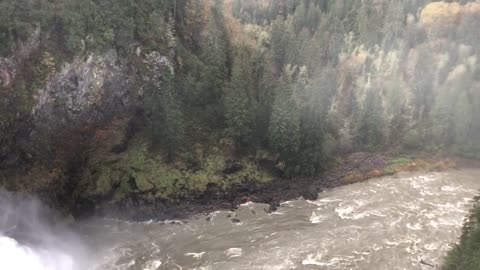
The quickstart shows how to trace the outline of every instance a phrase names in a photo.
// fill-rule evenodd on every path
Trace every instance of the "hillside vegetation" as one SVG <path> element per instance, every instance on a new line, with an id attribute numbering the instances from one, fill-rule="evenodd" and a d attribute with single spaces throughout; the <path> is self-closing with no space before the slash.
<path id="1" fill-rule="evenodd" d="M 148 202 L 159 200 L 179 200 L 202 192 L 212 185 L 226 189 L 233 184 L 248 181 L 267 182 L 277 177 L 316 176 L 330 166 L 339 156 L 358 151 L 412 151 L 446 152 L 480 158 L 480 71 L 478 64 L 480 53 L 480 1 L 434 2 L 423 0 L 367 0 L 361 1 L 335 0 L 290 0 L 270 1 L 248 0 L 177 0 L 167 1 L 145 0 L 3 0 L 0 5 L 0 181 L 6 188 L 36 192 L 80 209 L 102 202 L 119 203 L 133 199 Z"/>
<path id="2" fill-rule="evenodd" d="M 480 221 L 480 207 L 478 203 L 478 199 L 477 197 L 475 207 L 470 212 L 469 216 L 464 224 L 462 236 L 459 244 L 457 244 L 449 254 L 442 268 L 444 270 L 475 270 L 480 269 L 480 229 L 479 225 Z"/>

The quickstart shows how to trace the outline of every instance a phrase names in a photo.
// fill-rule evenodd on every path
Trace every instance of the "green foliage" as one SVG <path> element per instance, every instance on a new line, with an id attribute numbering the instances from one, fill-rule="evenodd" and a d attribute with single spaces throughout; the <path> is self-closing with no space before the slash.
<path id="1" fill-rule="evenodd" d="M 410 163 L 413 161 L 409 158 L 405 157 L 400 157 L 389 161 L 388 164 L 391 165 L 405 165 Z"/>
<path id="2" fill-rule="evenodd" d="M 442 267 L 442 270 L 475 270 L 480 269 L 480 207 L 478 202 L 479 198 L 476 198 L 476 203 L 474 207 L 470 212 L 470 214 L 463 227 L 463 232 L 459 244 L 454 247 L 449 253 Z"/>
<path id="3" fill-rule="evenodd" d="M 404 10 L 405 8 L 403 3 L 398 1 L 389 1 L 386 13 L 382 31 L 383 38 L 383 46 L 386 48 L 390 48 L 394 44 L 395 40 L 401 37 L 405 28 L 404 25 L 406 19 L 406 15 Z"/>
<path id="4" fill-rule="evenodd" d="M 168 151 L 168 160 L 173 161 L 176 153 L 184 141 L 184 132 L 185 124 L 182 109 L 178 95 L 174 87 L 175 86 L 172 72 L 166 58 L 162 58 L 156 53 L 149 54 L 149 62 L 151 77 L 147 85 L 145 96 L 145 104 L 149 114 L 151 123 L 153 140 L 154 144 L 162 144 Z"/>
<path id="5" fill-rule="evenodd" d="M 360 41 L 368 47 L 372 47 L 372 46 L 380 43 L 381 37 L 381 30 L 382 20 L 380 12 L 377 10 L 377 6 L 373 2 L 373 0 L 362 1 L 361 7 L 358 13 L 358 29 L 359 37 Z"/>
<path id="6" fill-rule="evenodd" d="M 69 0 L 51 3 L 49 7 L 53 7 L 53 12 L 48 10 L 42 16 L 53 15 L 54 19 L 50 23 L 50 28 L 55 30 L 55 35 L 59 35 L 61 40 L 65 40 L 65 46 L 68 51 L 73 54 L 84 52 L 103 50 L 114 48 L 119 52 L 123 54 L 132 53 L 135 46 L 140 42 L 149 47 L 157 47 L 156 41 L 160 41 L 166 28 L 165 23 L 165 18 L 168 18 L 172 5 L 171 1 L 165 2 L 149 0 L 137 2 L 130 0 L 79 0 L 77 1 Z M 47 9 L 49 6 L 45 5 Z"/>
<path id="7" fill-rule="evenodd" d="M 226 132 L 228 136 L 235 140 L 238 146 L 245 146 L 252 142 L 252 136 L 254 132 L 255 116 L 254 112 L 251 108 L 251 102 L 249 94 L 252 90 L 253 84 L 247 51 L 241 50 L 240 54 L 237 56 L 233 67 L 231 83 L 225 98 L 225 110 Z"/>
<path id="8" fill-rule="evenodd" d="M 423 145 L 423 137 L 419 130 L 417 129 L 413 129 L 409 131 L 408 131 L 403 138 L 402 143 L 403 141 L 403 147 L 408 150 L 413 150 L 420 149 Z"/>
<path id="9" fill-rule="evenodd" d="M 298 174 L 305 175 L 316 175 L 325 169 L 330 160 L 336 145 L 336 141 L 331 132 L 331 127 L 327 120 L 329 107 L 332 101 L 336 89 L 335 71 L 330 67 L 326 67 L 316 71 L 313 76 L 314 79 L 310 83 L 305 83 L 302 75 L 305 71 L 300 70 L 297 86 L 305 89 L 305 95 L 302 102 L 303 106 L 301 117 L 301 141 L 298 153 L 297 167 L 299 171 Z"/>
<path id="10" fill-rule="evenodd" d="M 106 196 L 113 194 L 112 201 L 120 201 L 133 195 L 146 199 L 163 199 L 176 200 L 205 191 L 210 183 L 226 189 L 233 184 L 248 180 L 263 182 L 272 180 L 271 174 L 263 171 L 250 160 L 246 158 L 237 161 L 241 169 L 231 174 L 222 173 L 228 168 L 227 161 L 234 157 L 220 152 L 210 151 L 200 161 L 201 166 L 193 170 L 184 167 L 180 162 L 177 166 L 168 162 L 156 153 L 150 151 L 148 131 L 139 131 L 129 142 L 126 151 L 121 153 L 113 153 L 109 151 L 96 151 L 93 155 L 90 166 L 91 170 L 86 179 L 86 184 L 91 190 L 87 191 L 96 196 Z M 214 147 L 206 147 L 210 150 Z"/>
<path id="11" fill-rule="evenodd" d="M 24 0 L 5 0 L 0 2 L 0 55 L 5 56 L 22 43 L 26 42 L 32 33 L 36 28 L 36 22 L 40 20 L 43 16 L 47 16 L 49 15 L 41 4 L 45 4 L 44 1 Z"/>
<path id="12" fill-rule="evenodd" d="M 448 35 L 448 41 L 428 34 L 430 29 L 411 14 L 422 14 L 418 11 L 431 1 L 378 1 L 290 0 L 278 1 L 234 0 L 232 4 L 233 14 L 237 19 L 231 17 L 223 1 L 193 0 L 162 1 L 154 0 L 2 0 L 0 4 L 0 55 L 19 62 L 13 69 L 0 62 L 0 78 L 8 80 L 14 72 L 14 81 L 0 93 L 4 106 L 0 109 L 1 141 L 15 149 L 16 134 L 23 128 L 22 122 L 30 123 L 38 89 L 44 87 L 68 59 L 86 59 L 89 54 L 101 54 L 108 50 L 115 50 L 119 56 L 119 64 L 127 70 L 129 93 L 134 93 L 138 100 L 132 101 L 146 120 L 155 153 L 163 153 L 169 163 L 184 162 L 200 167 L 205 166 L 184 152 L 191 153 L 187 145 L 225 136 L 234 141 L 238 155 L 266 148 L 286 164 L 287 175 L 315 175 L 322 171 L 336 155 L 361 150 L 382 150 L 391 147 L 413 150 L 447 150 L 470 157 L 478 157 L 480 153 L 480 95 L 478 91 L 480 76 L 477 60 L 480 54 L 477 15 L 466 14 L 456 22 L 456 32 L 463 35 Z M 152 180 L 146 181 L 142 175 L 135 175 L 142 190 L 150 189 Z M 38 142 L 52 142 L 51 135 L 38 132 Z M 203 174 L 196 178 L 201 184 L 214 174 Z M 130 185 L 122 184 L 121 198 Z M 48 144 L 41 152 L 52 155 Z M 100 182 L 108 182 L 108 177 L 99 176 Z"/>
<path id="13" fill-rule="evenodd" d="M 202 39 L 202 51 L 201 58 L 206 66 L 201 70 L 200 81 L 200 92 L 196 104 L 200 103 L 205 110 L 204 112 L 208 118 L 210 126 L 218 127 L 222 120 L 223 111 L 222 105 L 223 91 L 228 72 L 227 62 L 228 58 L 227 52 L 228 48 L 228 37 L 225 30 L 224 21 L 221 11 L 217 11 L 222 7 L 218 7 L 212 10 L 205 34 Z"/>
<path id="14" fill-rule="evenodd" d="M 280 17 L 272 23 L 271 37 L 272 57 L 277 69 L 282 71 L 284 65 L 288 64 L 290 59 L 292 59 L 288 57 L 293 54 L 296 47 L 292 46 L 294 38 L 288 24 L 283 20 Z"/>
<path id="15" fill-rule="evenodd" d="M 292 96 L 293 92 L 291 73 L 290 75 L 287 69 L 284 74 L 280 79 L 276 91 L 275 101 L 273 105 L 272 115 L 270 123 L 270 127 L 269 131 L 270 135 L 270 143 L 274 150 L 278 151 L 284 160 L 294 159 L 294 155 L 297 153 L 300 142 L 300 110 Z"/>
<path id="16" fill-rule="evenodd" d="M 358 138 L 357 142 L 361 148 L 373 149 L 378 148 L 383 145 L 384 141 L 384 134 L 383 130 L 384 126 L 383 110 L 378 90 L 373 89 L 369 89 L 365 98 L 364 105 L 358 125 Z"/>
<path id="17" fill-rule="evenodd" d="M 455 144 L 459 145 L 465 142 L 469 142 L 470 126 L 473 121 L 472 117 L 475 117 L 473 113 L 474 113 L 469 100 L 467 93 L 464 91 L 457 96 L 457 100 L 455 104 L 455 110 L 453 114 L 453 120 L 455 124 L 454 136 L 454 140 Z"/>
<path id="18" fill-rule="evenodd" d="M 431 67 L 432 60 L 432 55 L 428 48 L 421 48 L 419 52 L 419 60 L 415 68 L 415 78 L 413 87 L 414 103 L 415 108 L 414 113 L 415 118 L 422 120 L 423 119 L 428 118 L 433 106 L 434 100 L 433 88 L 434 76 L 433 71 Z"/>

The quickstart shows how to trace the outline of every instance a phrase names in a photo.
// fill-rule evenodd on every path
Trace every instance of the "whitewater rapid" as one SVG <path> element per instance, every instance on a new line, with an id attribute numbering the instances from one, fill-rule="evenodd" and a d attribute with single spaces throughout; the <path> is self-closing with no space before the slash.
<path id="1" fill-rule="evenodd" d="M 89 265 L 96 267 L 89 259 L 87 248 L 82 241 L 80 236 L 70 230 L 57 214 L 41 204 L 38 200 L 27 195 L 9 193 L 0 190 L 0 270 L 86 270 Z"/>
<path id="2" fill-rule="evenodd" d="M 390 269 L 435 269 L 420 262 L 424 262 L 439 267 L 445 255 L 458 239 L 463 221 L 480 187 L 480 170 L 460 170 L 441 173 L 406 173 L 341 187 L 321 193 L 318 200 L 312 201 L 301 199 L 284 203 L 277 211 L 270 213 L 267 205 L 250 203 L 244 204 L 235 211 L 219 211 L 181 221 L 145 222 L 140 223 L 106 219 L 94 219 L 80 223 L 75 234 L 90 253 L 87 267 L 78 268 L 79 260 L 75 253 L 63 248 L 46 249 L 32 248 L 4 237 L 0 237 L 0 269 L 58 270 L 81 269 L 104 270 L 152 270 L 175 269 L 231 270 L 338 269 L 359 269 L 363 270 Z M 16 263 L 17 268 L 4 267 Z M 5 256 L 2 249 L 8 250 Z M 6 255 L 10 260 L 3 260 Z"/>
<path id="3" fill-rule="evenodd" d="M 76 269 L 74 259 L 71 255 L 59 250 L 51 250 L 40 248 L 36 249 L 20 244 L 14 239 L 4 236 L 0 236 L 0 261 L 1 269 L 22 270 L 72 270 Z"/>

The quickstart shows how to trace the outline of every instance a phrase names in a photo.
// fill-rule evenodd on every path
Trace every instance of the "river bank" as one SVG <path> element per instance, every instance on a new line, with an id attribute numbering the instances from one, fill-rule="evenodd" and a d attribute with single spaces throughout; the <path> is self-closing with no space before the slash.
<path id="1" fill-rule="evenodd" d="M 163 221 L 133 222 L 114 219 L 94 219 L 77 223 L 89 246 L 94 247 L 96 269 L 113 269 L 130 270 L 153 269 L 320 269 L 440 269 L 445 255 L 461 234 L 461 224 L 470 207 L 480 185 L 478 169 L 458 169 L 445 172 L 406 172 L 334 188 L 322 192 L 317 200 L 295 200 L 284 202 L 275 212 L 265 213 L 266 204 L 244 203 L 233 211 L 226 209 L 175 221 Z M 466 267 L 460 269 L 476 269 Z"/>
<path id="2" fill-rule="evenodd" d="M 269 208 L 263 209 L 267 212 L 275 211 L 281 202 L 302 198 L 310 200 L 316 200 L 320 192 L 332 188 L 365 181 L 371 179 L 407 171 L 443 171 L 460 168 L 471 168 L 480 167 L 480 161 L 445 155 L 434 156 L 424 153 L 401 155 L 386 152 L 382 153 L 371 153 L 359 152 L 347 156 L 341 160 L 334 166 L 318 177 L 309 177 L 288 179 L 279 178 L 263 183 L 256 181 L 248 181 L 236 184 L 227 189 L 223 189 L 217 185 L 209 184 L 205 192 L 177 202 L 165 200 L 145 201 L 138 197 L 133 197 L 120 203 L 109 205 L 103 205 L 95 209 L 95 215 L 114 218 L 139 221 L 154 219 L 155 220 L 165 220 L 184 219 L 196 215 L 206 214 L 214 211 L 235 209 L 241 204 L 249 202 L 269 204 Z M 231 222 L 237 222 L 234 218 Z"/>

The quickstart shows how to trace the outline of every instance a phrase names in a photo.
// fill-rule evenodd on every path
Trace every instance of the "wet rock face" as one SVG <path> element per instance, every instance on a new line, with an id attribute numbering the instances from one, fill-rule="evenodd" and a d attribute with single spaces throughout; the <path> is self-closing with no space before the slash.
<path id="1" fill-rule="evenodd" d="M 12 59 L 8 58 L 0 58 L 0 89 L 3 88 L 9 88 L 12 84 L 15 78 L 16 68 L 15 62 Z"/>
<path id="2" fill-rule="evenodd" d="M 125 151 L 133 127 L 129 123 L 130 117 L 142 118 L 141 104 L 142 94 L 141 84 L 136 84 L 138 63 L 142 57 L 129 62 L 112 50 L 102 54 L 76 58 L 69 63 L 57 62 L 52 57 L 47 70 L 28 90 L 28 106 L 18 117 L 0 118 L 0 184 L 7 185 L 12 189 L 23 190 L 38 194 L 44 191 L 52 198 L 56 198 L 54 204 L 76 204 L 72 195 L 78 188 L 81 173 L 92 157 L 92 149 L 117 154 Z M 12 112 L 11 107 L 17 105 L 13 92 L 21 80 L 31 82 L 32 78 L 25 76 L 32 73 L 24 67 L 30 62 L 42 62 L 45 57 L 39 53 L 36 59 L 23 60 L 17 55 L 11 58 L 0 58 L 0 106 Z M 110 133 L 114 134 L 115 140 L 109 142 L 109 148 L 105 149 L 98 145 Z"/>
<path id="3" fill-rule="evenodd" d="M 129 113 L 135 106 L 138 101 L 129 94 L 135 92 L 129 85 L 130 79 L 126 72 L 128 65 L 112 50 L 100 55 L 92 54 L 85 58 L 77 57 L 70 63 L 56 63 L 51 54 L 28 53 L 27 46 L 23 46 L 21 52 L 15 53 L 11 58 L 0 58 L 0 102 L 3 106 L 5 112 L 12 115 L 0 118 L 0 141 L 2 145 L 0 149 L 0 167 L 19 168 L 25 159 L 38 160 L 39 148 L 60 148 L 63 155 L 50 158 L 66 159 L 79 149 L 70 146 L 86 143 L 91 139 L 96 129 L 109 122 L 114 116 Z M 36 63 L 41 66 L 30 69 L 30 63 Z M 42 76 L 34 72 L 42 72 L 42 68 L 47 70 Z M 19 101 L 17 96 L 21 96 L 23 100 Z M 41 154 L 43 160 L 45 151 Z M 29 87 L 23 89 L 22 85 Z"/>
<path id="4" fill-rule="evenodd" d="M 100 121 L 110 113 L 123 107 L 129 105 L 127 79 L 125 73 L 126 67 L 119 62 L 115 51 L 110 51 L 102 56 L 91 55 L 86 60 L 76 59 L 73 63 L 67 64 L 47 82 L 46 86 L 38 91 L 35 96 L 35 103 L 32 113 L 35 119 L 35 124 L 47 126 L 50 128 L 90 124 Z"/>

